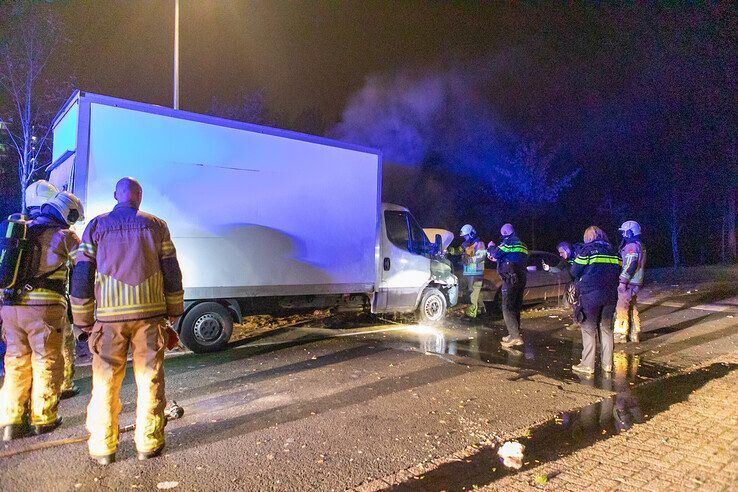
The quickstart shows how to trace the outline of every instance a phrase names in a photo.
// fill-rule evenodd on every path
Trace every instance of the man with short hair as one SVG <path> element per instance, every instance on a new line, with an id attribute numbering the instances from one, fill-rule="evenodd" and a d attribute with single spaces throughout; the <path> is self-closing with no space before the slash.
<path id="1" fill-rule="evenodd" d="M 125 372 L 127 355 L 130 347 L 133 355 L 133 368 L 137 389 L 135 442 L 139 461 L 159 456 L 164 448 L 165 398 L 163 363 L 169 331 L 168 322 L 174 323 L 183 312 L 183 289 L 180 269 L 167 225 L 163 220 L 139 210 L 143 192 L 140 184 L 132 178 L 122 178 L 117 184 L 114 194 L 117 204 L 113 210 L 90 221 L 84 233 L 75 265 L 71 291 L 72 309 L 75 326 L 90 333 L 88 344 L 93 356 L 93 376 L 91 400 L 87 410 L 88 447 L 91 458 L 101 464 L 114 462 L 118 444 L 118 418 L 122 407 L 119 395 Z"/>

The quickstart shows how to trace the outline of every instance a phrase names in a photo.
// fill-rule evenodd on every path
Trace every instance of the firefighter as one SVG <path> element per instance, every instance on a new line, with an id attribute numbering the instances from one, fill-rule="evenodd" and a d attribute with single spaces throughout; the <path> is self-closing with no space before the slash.
<path id="1" fill-rule="evenodd" d="M 75 327 L 89 334 L 88 343 L 93 356 L 91 400 L 87 409 L 88 449 L 92 459 L 103 465 L 114 462 L 118 444 L 118 418 L 121 410 L 120 391 L 125 373 L 127 355 L 130 347 L 133 358 L 133 371 L 137 387 L 136 428 L 134 437 L 139 461 L 160 456 L 164 446 L 165 398 L 163 363 L 167 340 L 172 335 L 168 323 L 174 323 L 183 312 L 183 290 L 180 270 L 167 225 L 163 220 L 139 210 L 143 193 L 140 184 L 132 178 L 123 178 L 117 183 L 114 194 L 117 204 L 112 211 L 94 218 L 86 227 L 76 260 L 71 290 L 72 309 Z"/>
<path id="2" fill-rule="evenodd" d="M 618 284 L 618 299 L 616 308 L 615 335 L 615 342 L 619 343 L 626 342 L 628 338 L 632 342 L 639 342 L 640 324 L 640 319 L 637 307 L 637 295 L 644 282 L 644 275 L 646 260 L 646 250 L 641 241 L 641 229 L 639 224 L 635 221 L 630 220 L 623 223 L 619 230 L 623 237 L 620 250 L 620 254 L 623 265 Z"/>
<path id="3" fill-rule="evenodd" d="M 74 372 L 74 364 L 76 356 L 76 346 L 69 315 L 69 311 L 68 313 L 63 331 L 63 343 L 62 350 L 64 370 L 63 371 L 63 379 L 61 387 L 61 399 L 69 398 L 78 394 L 79 390 L 73 382 Z M 27 187 L 25 191 L 26 204 L 28 212 L 29 218 L 34 219 L 40 212 L 41 206 L 58 193 L 57 188 L 51 183 L 45 180 L 38 180 Z M 73 225 L 69 227 L 73 230 Z"/>
<path id="4" fill-rule="evenodd" d="M 467 224 L 461 228 L 461 235 L 464 240 L 462 247 L 462 253 L 463 275 L 465 278 L 470 299 L 470 303 L 466 310 L 466 316 L 471 319 L 476 318 L 479 311 L 480 295 L 482 287 L 484 272 L 486 252 L 485 246 L 483 242 L 478 236 L 474 228 L 471 225 Z"/>
<path id="5" fill-rule="evenodd" d="M 63 375 L 62 344 L 67 312 L 67 290 L 69 267 L 81 241 L 69 227 L 83 217 L 83 208 L 78 198 L 67 192 L 60 192 L 41 207 L 39 212 L 29 226 L 28 238 L 31 245 L 27 261 L 30 269 L 22 281 L 25 288 L 5 301 L 0 311 L 7 348 L 5 359 L 6 373 L 3 387 L 0 391 L 0 426 L 4 426 L 3 439 L 7 441 L 25 435 L 30 430 L 22 423 L 29 401 L 31 431 L 37 435 L 52 431 L 60 425 L 62 420 L 58 415 L 57 410 Z"/>
<path id="6" fill-rule="evenodd" d="M 497 270 L 502 280 L 501 295 L 501 304 L 504 320 L 509 334 L 502 339 L 501 345 L 507 348 L 524 345 L 520 332 L 520 319 L 527 277 L 527 270 L 528 250 L 525 244 L 516 236 L 513 226 L 509 223 L 502 226 L 501 231 L 502 240 L 500 244 L 489 253 L 491 259 L 497 262 Z"/>
<path id="7" fill-rule="evenodd" d="M 572 366 L 573 371 L 589 376 L 595 373 L 595 353 L 597 336 L 599 331 L 601 346 L 601 361 L 603 372 L 608 373 L 612 372 L 613 358 L 613 338 L 612 323 L 617 297 L 617 280 L 620 270 L 620 260 L 615 250 L 610 244 L 605 233 L 599 227 L 591 226 L 584 233 L 584 245 L 575 257 L 571 270 L 572 275 L 575 279 L 579 296 L 579 302 L 575 309 L 575 318 L 580 324 L 582 335 L 583 350 L 580 364 Z"/>
<path id="8" fill-rule="evenodd" d="M 62 349 L 64 369 L 61 390 L 61 399 L 69 398 L 78 394 L 79 390 L 73 382 L 74 372 L 74 364 L 76 356 L 76 345 L 69 314 L 68 313 L 63 331 L 63 344 Z M 45 180 L 38 180 L 29 185 L 25 191 L 25 197 L 27 210 L 29 219 L 34 220 L 41 212 L 41 207 L 58 193 L 58 189 L 51 183 Z M 73 225 L 69 227 L 73 230 Z"/>

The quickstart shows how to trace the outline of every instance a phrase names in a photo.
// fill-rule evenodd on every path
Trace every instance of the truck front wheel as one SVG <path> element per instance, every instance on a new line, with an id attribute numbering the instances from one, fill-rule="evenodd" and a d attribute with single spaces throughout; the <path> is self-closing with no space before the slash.
<path id="1" fill-rule="evenodd" d="M 433 324 L 442 321 L 445 317 L 447 309 L 447 301 L 445 296 L 439 289 L 432 287 L 428 287 L 423 293 L 416 312 L 416 318 L 419 323 L 424 323 Z"/>
<path id="2" fill-rule="evenodd" d="M 233 328 L 233 320 L 227 308 L 215 302 L 203 302 L 193 307 L 184 317 L 180 332 L 180 338 L 184 345 L 195 353 L 204 353 L 220 351 L 225 347 L 231 336 Z"/>

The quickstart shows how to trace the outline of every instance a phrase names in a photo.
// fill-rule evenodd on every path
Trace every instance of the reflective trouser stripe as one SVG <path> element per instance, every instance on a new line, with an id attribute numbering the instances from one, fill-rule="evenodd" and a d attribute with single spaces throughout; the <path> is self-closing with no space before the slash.
<path id="1" fill-rule="evenodd" d="M 90 349 L 93 354 L 93 383 L 91 399 L 88 407 L 86 424 L 89 432 L 88 449 L 92 456 L 104 456 L 115 452 L 118 445 L 118 418 L 121 410 L 120 391 L 125 373 L 126 359 L 130 346 L 133 357 L 133 368 L 137 391 L 135 443 L 139 452 L 153 451 L 164 444 L 165 404 L 163 363 L 165 348 L 166 325 L 163 317 L 144 320 L 109 323 L 96 323 L 89 340 Z"/>
<path id="2" fill-rule="evenodd" d="M 0 422 L 2 426 L 21 423 L 26 407 L 30 400 L 31 424 L 36 425 L 43 425 L 51 423 L 56 419 L 63 367 L 61 351 L 63 322 L 66 316 L 66 310 L 63 306 L 53 305 L 51 306 L 3 306 L 0 310 L 0 315 L 3 320 L 3 330 L 7 345 L 5 359 L 5 377 L 3 386 L 0 392 Z"/>
<path id="3" fill-rule="evenodd" d="M 628 285 L 623 293 L 618 290 L 618 299 L 616 307 L 616 318 L 614 328 L 614 334 L 628 335 L 630 333 L 638 333 L 641 331 L 640 324 L 640 319 L 637 307 L 637 298 L 638 286 Z"/>
<path id="4" fill-rule="evenodd" d="M 63 345 L 62 349 L 63 361 L 63 379 L 61 389 L 62 391 L 71 389 L 73 386 L 73 380 L 75 371 L 76 343 L 71 324 L 65 319 L 63 331 Z"/>

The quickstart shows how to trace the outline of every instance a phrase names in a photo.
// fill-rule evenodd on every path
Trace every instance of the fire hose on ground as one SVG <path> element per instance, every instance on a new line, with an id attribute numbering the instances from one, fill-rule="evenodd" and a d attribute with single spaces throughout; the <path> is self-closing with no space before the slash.
<path id="1" fill-rule="evenodd" d="M 86 442 L 89 436 L 78 437 L 80 436 L 62 439 L 42 442 L 21 448 L 0 452 L 0 459 L 14 456 L 31 452 L 38 451 L 70 444 Z M 184 408 L 178 405 L 176 401 L 172 401 L 165 409 L 165 417 L 167 422 L 179 419 L 184 416 Z M 135 430 L 135 424 L 131 424 L 120 428 L 119 433 L 126 433 Z"/>

